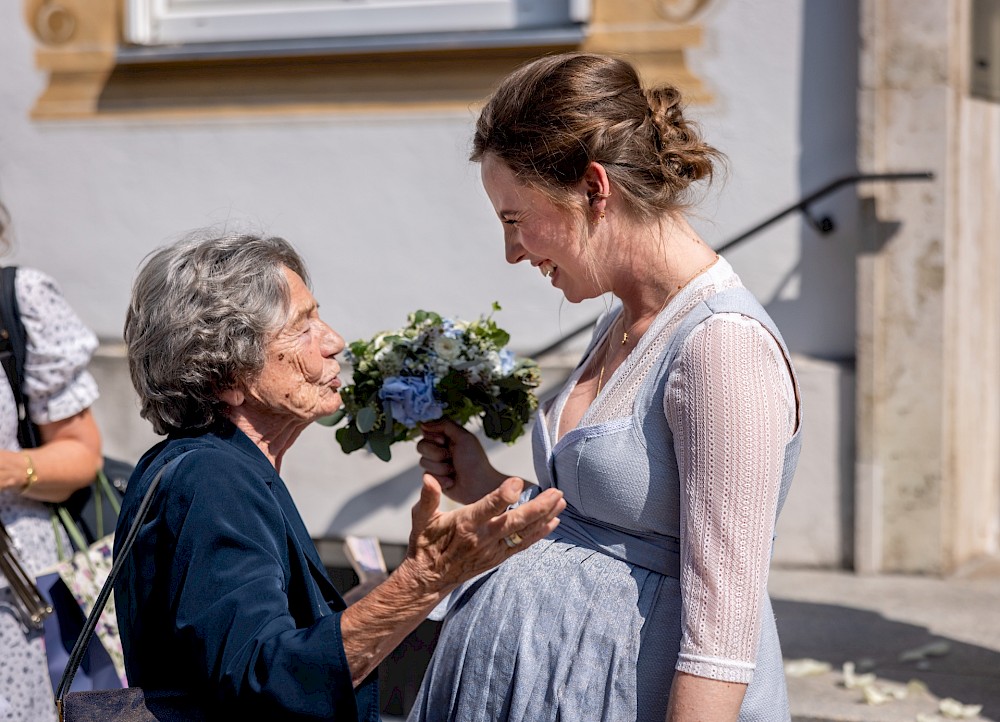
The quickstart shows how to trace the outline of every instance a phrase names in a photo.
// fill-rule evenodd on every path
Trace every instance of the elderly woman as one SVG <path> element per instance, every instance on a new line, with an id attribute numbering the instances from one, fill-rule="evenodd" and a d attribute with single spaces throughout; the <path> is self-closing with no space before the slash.
<path id="1" fill-rule="evenodd" d="M 451 512 L 439 512 L 440 486 L 427 475 L 412 515 L 413 526 L 406 558 L 387 580 L 349 608 L 334 589 L 279 472 L 284 455 L 305 427 L 340 407 L 337 354 L 345 347 L 342 338 L 321 320 L 302 260 L 285 240 L 246 235 L 184 239 L 153 254 L 136 278 L 125 329 L 131 375 L 141 402 L 141 412 L 166 439 L 144 455 L 130 481 L 118 528 L 127 529 L 152 478 L 167 465 L 158 495 L 114 590 L 129 680 L 149 693 L 177 694 L 195 700 L 207 718 L 379 720 L 376 666 L 457 584 L 488 569 L 554 530 L 564 503 L 554 490 L 505 514 L 522 489 L 522 481 L 512 478 L 477 503 Z M 514 548 L 504 538 L 517 533 L 525 542 Z"/>

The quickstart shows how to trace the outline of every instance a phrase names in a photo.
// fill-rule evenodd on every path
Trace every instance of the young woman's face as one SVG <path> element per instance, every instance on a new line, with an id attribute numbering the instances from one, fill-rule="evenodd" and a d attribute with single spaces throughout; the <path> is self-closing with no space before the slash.
<path id="1" fill-rule="evenodd" d="M 486 154 L 481 165 L 481 175 L 484 188 L 504 229 L 506 260 L 512 264 L 527 261 L 549 279 L 553 286 L 560 289 L 569 301 L 576 302 L 599 295 L 602 291 L 596 286 L 583 244 L 585 230 L 581 229 L 579 221 L 571 212 L 554 204 L 547 196 L 520 181 L 505 163 L 492 154 Z"/>

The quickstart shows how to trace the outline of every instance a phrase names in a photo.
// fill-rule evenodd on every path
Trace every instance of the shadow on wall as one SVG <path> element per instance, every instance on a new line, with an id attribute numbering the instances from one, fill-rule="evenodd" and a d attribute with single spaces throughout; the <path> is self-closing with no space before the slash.
<path id="1" fill-rule="evenodd" d="M 983 704 L 981 718 L 1000 719 L 1000 651 L 934 635 L 925 627 L 891 620 L 873 611 L 841 606 L 775 599 L 773 603 L 784 659 L 809 658 L 830 663 L 838 672 L 847 661 L 871 660 L 874 666 L 870 669 L 878 678 L 904 684 L 914 679 L 922 681 L 931 693 L 941 699 L 951 697 L 967 704 Z M 947 642 L 948 653 L 926 659 L 923 670 L 918 661 L 899 661 L 902 653 L 940 642 Z M 858 705 L 859 691 L 840 688 L 847 705 Z"/>
<path id="2" fill-rule="evenodd" d="M 802 3 L 801 91 L 799 185 L 804 195 L 836 178 L 857 172 L 857 118 L 859 8 L 857 0 L 829 0 Z M 816 220 L 829 216 L 836 226 L 830 234 L 822 234 L 809 223 L 802 223 L 798 265 L 781 285 L 778 296 L 764 305 L 781 330 L 792 351 L 830 360 L 847 359 L 854 357 L 856 280 L 855 275 L 855 254 L 857 249 L 858 207 L 855 186 L 848 186 L 816 203 L 809 213 Z"/>

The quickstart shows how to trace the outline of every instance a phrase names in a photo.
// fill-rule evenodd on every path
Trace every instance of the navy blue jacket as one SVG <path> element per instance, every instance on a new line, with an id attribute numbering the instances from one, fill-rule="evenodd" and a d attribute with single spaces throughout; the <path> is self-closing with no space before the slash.
<path id="1" fill-rule="evenodd" d="M 124 539 L 147 487 L 161 467 L 184 451 L 194 449 L 165 473 L 146 521 L 115 586 L 115 601 L 130 684 L 152 691 L 193 695 L 205 704 L 209 718 L 295 720 L 316 719 L 369 722 L 379 721 L 377 673 L 353 690 L 340 632 L 340 615 L 346 605 L 330 581 L 287 488 L 261 450 L 228 421 L 211 432 L 189 437 L 171 437 L 144 454 L 130 480 L 116 531 L 116 540 Z"/>

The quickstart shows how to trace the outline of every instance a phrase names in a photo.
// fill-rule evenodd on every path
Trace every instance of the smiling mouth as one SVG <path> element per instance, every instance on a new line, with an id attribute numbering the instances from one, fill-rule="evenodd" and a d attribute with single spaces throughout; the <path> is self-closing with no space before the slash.
<path id="1" fill-rule="evenodd" d="M 543 261 L 538 267 L 543 276 L 547 278 L 551 277 L 554 272 L 556 271 L 557 267 L 555 264 L 550 261 Z"/>

